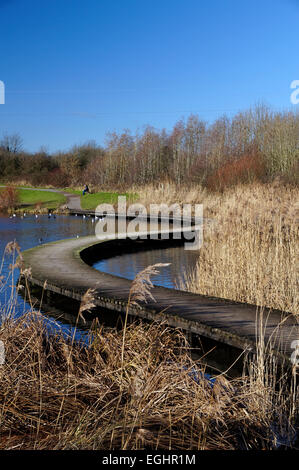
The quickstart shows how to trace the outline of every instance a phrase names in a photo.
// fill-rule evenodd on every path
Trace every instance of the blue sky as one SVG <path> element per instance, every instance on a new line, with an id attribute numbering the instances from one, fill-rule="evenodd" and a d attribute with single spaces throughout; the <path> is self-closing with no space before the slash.
<path id="1" fill-rule="evenodd" d="M 6 85 L 6 103 L 0 106 L 0 137 L 5 133 L 20 133 L 27 151 L 36 151 L 43 145 L 50 153 L 92 140 L 103 145 L 106 132 L 128 128 L 134 132 L 147 124 L 160 128 L 170 129 L 176 121 L 194 112 L 210 122 L 225 113 L 230 115 L 261 102 L 278 109 L 299 108 L 290 102 L 290 83 L 299 78 L 299 0 L 87 0 L 0 0 L 0 78 Z"/>

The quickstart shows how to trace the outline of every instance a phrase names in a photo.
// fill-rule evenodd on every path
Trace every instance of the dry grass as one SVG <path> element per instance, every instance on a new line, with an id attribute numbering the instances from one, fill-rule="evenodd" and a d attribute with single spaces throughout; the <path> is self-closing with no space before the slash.
<path id="1" fill-rule="evenodd" d="M 164 324 L 133 324 L 121 331 L 103 329 L 96 322 L 90 332 L 89 345 L 80 344 L 59 334 L 49 334 L 45 318 L 39 312 L 30 312 L 19 319 L 14 319 L 11 310 L 0 326 L 0 340 L 5 344 L 6 360 L 0 367 L 0 449 L 165 449 L 169 450 L 206 449 L 273 449 L 281 445 L 294 446 L 298 427 L 298 386 L 296 382 L 296 369 L 288 380 L 284 371 L 278 371 L 275 358 L 266 352 L 262 340 L 259 345 L 256 358 L 249 363 L 248 372 L 238 379 L 229 379 L 220 374 L 211 383 L 199 361 L 194 361 L 185 338 L 180 331 L 170 329 Z M 290 309 L 297 306 L 293 262 L 296 236 L 294 199 L 296 194 L 292 190 L 270 187 L 254 186 L 245 191 L 243 187 L 218 197 L 200 193 L 205 198 L 207 215 L 216 217 L 218 222 L 214 232 L 207 234 L 206 245 L 201 252 L 202 265 L 201 281 L 209 294 L 235 296 L 239 299 L 263 303 L 270 300 Z M 80 308 L 80 316 L 93 305 L 93 292 L 88 291 Z M 151 284 L 147 281 L 142 300 L 138 289 L 132 288 L 132 300 L 145 301 Z M 255 279 L 264 279 L 266 266 L 271 266 L 269 274 L 272 284 L 266 288 Z M 189 202 L 196 202 L 196 195 L 190 189 Z M 173 197 L 178 194 L 169 191 L 169 202 L 177 202 Z M 18 246 L 9 245 L 8 250 L 20 251 Z M 225 254 L 227 249 L 234 261 Z M 13 284 L 13 275 L 8 284 Z"/>
<path id="2" fill-rule="evenodd" d="M 206 234 L 196 269 L 185 279 L 187 289 L 191 291 L 279 309 L 296 314 L 299 314 L 298 279 L 298 191 L 280 188 L 256 186 L 244 188 L 240 187 L 227 193 L 208 210 L 216 217 L 217 222 L 212 232 Z"/>
<path id="3" fill-rule="evenodd" d="M 165 204 L 180 203 L 178 204 L 188 203 L 192 204 L 197 203 L 202 203 L 208 196 L 207 190 L 201 186 L 197 185 L 181 186 L 179 187 L 173 183 L 169 182 L 164 182 L 155 186 L 151 185 L 141 186 L 134 186 L 127 192 L 138 194 L 138 203 L 144 204 L 148 209 L 151 204 L 159 204 L 163 203 Z"/>
<path id="4" fill-rule="evenodd" d="M 41 313 L 32 310 L 17 320 L 12 313 L 4 318 L 0 327 L 0 340 L 4 342 L 6 361 L 0 368 L 0 449 L 164 449 L 168 450 L 239 449 L 272 449 L 281 446 L 293 447 L 296 437 L 296 421 L 298 417 L 298 393 L 295 373 L 289 381 L 277 368 L 275 357 L 266 355 L 262 341 L 256 359 L 249 364 L 249 374 L 229 381 L 222 373 L 211 381 L 205 374 L 204 366 L 192 359 L 189 346 L 181 331 L 168 328 L 164 323 L 132 324 L 120 331 L 102 328 L 96 321 L 90 331 L 88 344 L 74 342 L 74 335 L 68 339 L 60 333 L 49 334 L 48 321 Z M 153 266 L 138 275 L 132 284 L 131 300 L 137 302 L 147 301 L 151 284 L 149 275 L 160 266 Z M 93 306 L 93 292 L 88 290 L 82 301 L 78 316 Z M 9 244 L 8 251 L 20 251 L 17 245 Z"/>
<path id="5" fill-rule="evenodd" d="M 61 335 L 49 336 L 42 315 L 29 313 L 18 320 L 8 320 L 1 326 L 0 337 L 6 347 L 6 362 L 0 369 L 0 422 L 1 426 L 0 449 L 166 449 L 269 449 L 277 447 L 277 439 L 290 444 L 294 438 L 294 411 L 291 405 L 291 395 L 282 388 L 277 392 L 257 374 L 253 367 L 251 376 L 229 381 L 224 376 L 217 376 L 213 385 L 205 376 L 203 368 L 192 360 L 185 339 L 181 333 L 171 331 L 164 325 L 153 324 L 149 326 L 131 325 L 127 328 L 123 364 L 121 360 L 123 333 L 96 328 L 88 348 L 66 340 Z"/>
<path id="6" fill-rule="evenodd" d="M 242 185 L 221 193 L 209 193 L 200 187 L 194 187 L 178 189 L 175 185 L 161 185 L 157 188 L 147 187 L 137 190 L 141 202 L 146 205 L 163 202 L 167 204 L 187 202 L 192 204 L 203 203 L 205 217 L 214 219 L 215 223 L 204 230 L 204 243 L 199 254 L 199 259 L 196 269 L 182 278 L 179 287 L 194 292 L 275 308 L 294 313 L 299 313 L 298 280 L 298 243 L 299 199 L 298 189 L 285 187 L 278 183 L 264 185 L 255 183 L 251 185 Z"/>

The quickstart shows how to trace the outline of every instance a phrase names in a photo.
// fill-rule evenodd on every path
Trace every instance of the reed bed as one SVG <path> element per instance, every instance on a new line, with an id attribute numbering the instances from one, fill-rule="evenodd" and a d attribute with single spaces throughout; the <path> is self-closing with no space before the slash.
<path id="1" fill-rule="evenodd" d="M 298 420 L 298 391 L 295 367 L 288 381 L 283 371 L 278 372 L 275 358 L 268 354 L 263 343 L 257 349 L 256 358 L 250 361 L 241 378 L 229 380 L 223 373 L 210 378 L 200 360 L 193 361 L 189 344 L 181 331 L 169 328 L 164 322 L 147 325 L 141 323 L 125 324 L 122 330 L 103 328 L 98 321 L 94 322 L 88 334 L 88 341 L 75 341 L 75 333 L 68 337 L 58 329 L 49 331 L 49 321 L 41 312 L 33 309 L 17 319 L 11 310 L 3 316 L 0 328 L 0 339 L 5 347 L 5 361 L 0 367 L 0 449 L 26 449 L 47 450 L 90 449 L 115 450 L 136 449 L 199 450 L 269 449 L 296 447 Z M 162 264 L 158 264 L 147 268 L 136 276 L 131 288 L 130 301 L 139 304 L 151 296 L 151 275 Z M 77 317 L 77 321 L 93 308 L 94 291 L 89 290 L 83 298 Z M 8 246 L 8 253 L 14 257 L 13 249 L 19 251 L 18 245 L 14 242 Z M 30 271 L 22 270 L 25 280 L 30 277 Z M 20 256 L 18 265 L 22 269 L 22 260 Z"/>
<path id="2" fill-rule="evenodd" d="M 223 195 L 223 199 L 210 209 L 215 215 L 216 223 L 211 231 L 207 231 L 195 270 L 187 275 L 184 280 L 186 288 L 191 291 L 277 309 L 299 315 L 298 242 L 299 228 L 298 195 L 297 191 L 280 188 L 267 188 L 254 186 L 245 189 L 241 187 L 234 191 Z"/>
<path id="3" fill-rule="evenodd" d="M 5 343 L 6 355 L 5 365 L 0 366 L 0 427 L 0 449 L 7 449 L 191 449 L 273 449 L 282 445 L 293 446 L 295 441 L 296 413 L 294 406 L 297 398 L 290 394 L 286 383 L 276 391 L 270 383 L 252 366 L 250 376 L 229 380 L 222 375 L 217 376 L 211 381 L 200 364 L 192 360 L 189 347 L 182 333 L 170 330 L 166 325 L 154 323 L 148 326 L 133 324 L 126 328 L 124 355 L 122 360 L 123 331 L 103 330 L 95 324 L 89 346 L 67 340 L 61 334 L 49 335 L 42 314 L 29 312 L 18 320 L 7 319 L 0 327 L 0 338 Z"/>
<path id="4" fill-rule="evenodd" d="M 194 292 L 278 309 L 296 314 L 299 312 L 298 280 L 299 196 L 297 188 L 284 186 L 278 182 L 265 185 L 258 183 L 238 186 L 220 193 L 210 193 L 200 186 L 181 187 L 181 189 L 172 184 L 161 184 L 156 187 L 148 186 L 137 190 L 140 201 L 149 208 L 151 203 L 164 203 L 169 204 L 178 203 L 203 204 L 204 216 L 213 220 L 214 224 L 205 224 L 203 245 L 199 253 L 197 266 L 193 271 L 182 274 L 178 271 L 178 287 Z"/>
<path id="5" fill-rule="evenodd" d="M 2 322 L 0 326 L 0 338 L 5 347 L 5 361 L 0 367 L 0 448 L 52 450 L 73 449 L 112 449 L 221 450 L 298 448 L 298 389 L 296 367 L 291 370 L 278 369 L 276 358 L 271 354 L 260 337 L 255 355 L 248 360 L 242 376 L 232 379 L 222 373 L 209 377 L 201 360 L 194 361 L 191 349 L 182 331 L 171 329 L 164 323 L 155 322 L 149 325 L 138 323 L 128 325 L 126 320 L 122 330 L 104 328 L 96 321 L 90 330 L 87 344 L 66 336 L 58 330 L 49 334 L 49 324 L 44 315 L 33 309 L 16 319 L 13 313 L 13 293 L 9 293 L 9 308 L 1 306 Z M 277 306 L 293 312 L 297 307 L 294 259 L 296 236 L 294 194 L 292 189 L 279 190 L 256 185 L 245 189 L 241 187 L 221 196 L 201 193 L 197 196 L 190 189 L 189 202 L 206 202 L 207 216 L 217 218 L 217 224 L 206 235 L 204 247 L 200 250 L 200 285 L 194 284 L 204 293 Z M 146 301 L 151 285 L 149 275 L 156 267 L 150 267 L 133 281 L 130 302 Z M 2 279 L 3 288 L 13 285 L 16 256 L 21 251 L 17 244 L 11 244 L 6 251 L 12 258 L 12 272 L 8 280 Z M 93 305 L 93 292 L 88 290 L 78 312 L 73 313 L 81 319 Z M 175 193 L 168 189 L 169 203 L 175 202 Z M 145 203 L 150 193 L 140 193 Z M 25 278 L 30 277 L 30 271 L 22 271 Z M 19 256 L 19 268 L 22 269 L 22 260 Z M 153 190 L 151 202 L 157 194 Z"/>

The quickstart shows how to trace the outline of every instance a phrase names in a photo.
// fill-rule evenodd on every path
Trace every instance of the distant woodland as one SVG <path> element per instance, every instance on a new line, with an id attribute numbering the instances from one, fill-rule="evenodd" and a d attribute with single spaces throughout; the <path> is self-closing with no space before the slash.
<path id="1" fill-rule="evenodd" d="M 292 112 L 276 112 L 265 106 L 259 106 L 253 109 L 238 114 L 231 118 L 224 116 L 211 123 L 202 120 L 196 115 L 191 115 L 185 120 L 178 121 L 170 131 L 156 129 L 150 126 L 145 126 L 142 131 L 134 134 L 126 129 L 120 133 L 112 132 L 107 133 L 104 146 L 100 146 L 93 142 L 74 146 L 70 150 L 49 154 L 43 149 L 35 153 L 29 153 L 24 150 L 22 138 L 20 134 L 10 135 L 4 134 L 0 142 L 0 182 L 18 183 L 23 182 L 34 185 L 50 185 L 58 187 L 76 186 L 85 183 L 103 188 L 114 187 L 123 188 L 133 185 L 140 185 L 164 181 L 169 181 L 179 185 L 199 183 L 211 190 L 220 191 L 235 184 L 255 181 L 268 182 L 278 178 L 288 184 L 298 185 L 299 127 L 299 114 Z"/>

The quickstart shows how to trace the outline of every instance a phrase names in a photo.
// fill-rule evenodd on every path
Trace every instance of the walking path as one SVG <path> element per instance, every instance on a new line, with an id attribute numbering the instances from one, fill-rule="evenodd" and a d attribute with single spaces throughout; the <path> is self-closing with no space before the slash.
<path id="1" fill-rule="evenodd" d="M 130 280 L 97 271 L 83 261 L 92 250 L 91 257 L 94 251 L 102 251 L 103 257 L 113 256 L 113 244 L 124 243 L 124 253 L 128 241 L 100 239 L 93 236 L 52 243 L 36 247 L 23 253 L 25 265 L 32 268 L 32 283 L 42 287 L 47 280 L 47 290 L 80 300 L 87 289 L 91 288 L 95 289 L 95 304 L 104 308 L 125 313 L 131 284 Z M 241 349 L 247 348 L 255 348 L 257 320 L 257 308 L 254 306 L 162 287 L 155 286 L 152 291 L 155 300 L 143 305 L 139 308 L 131 305 L 130 314 L 149 319 L 165 319 L 169 325 L 179 327 L 189 331 Z M 279 326 L 283 317 L 282 312 L 265 309 L 263 316 L 264 320 L 263 326 L 265 341 L 272 340 L 275 349 L 280 350 L 289 358 L 293 351 L 292 342 L 299 339 L 299 331 L 297 322 L 292 315 Z M 149 243 L 156 243 L 155 239 Z M 136 240 L 128 242 L 134 244 Z"/>
<path id="2" fill-rule="evenodd" d="M 80 195 L 76 195 L 68 193 L 63 193 L 63 194 L 67 199 L 67 205 L 68 209 L 73 210 L 81 210 L 81 208 Z"/>
<path id="3" fill-rule="evenodd" d="M 29 190 L 58 193 L 63 195 L 66 197 L 67 201 L 66 206 L 71 210 L 81 210 L 80 195 L 77 195 L 59 190 L 53 189 L 52 188 L 48 189 L 34 188 L 18 187 L 15 189 Z M 6 187 L 6 185 L 0 185 L 0 188 Z"/>
<path id="4" fill-rule="evenodd" d="M 109 250 L 113 254 L 113 240 L 107 238 L 86 237 L 78 239 L 62 241 L 39 246 L 23 253 L 26 267 L 31 267 L 32 273 L 31 282 L 42 287 L 47 280 L 47 290 L 80 300 L 88 288 L 95 288 L 96 295 L 95 304 L 108 309 L 125 313 L 131 284 L 129 280 L 97 271 L 83 261 L 79 253 L 86 254 L 90 250 L 98 249 L 100 245 L 105 257 L 109 256 Z M 140 308 L 130 306 L 130 314 L 153 320 L 158 318 L 165 319 L 170 325 L 180 327 L 191 332 L 213 339 L 238 348 L 255 348 L 257 333 L 257 307 L 217 298 L 209 297 L 182 291 L 155 286 L 152 292 L 156 301 L 145 304 Z M 266 343 L 271 341 L 276 349 L 282 352 L 289 358 L 293 351 L 292 342 L 299 339 L 299 326 L 294 316 L 284 317 L 281 312 L 265 309 L 263 315 L 264 320 L 263 332 Z M 39 189 L 35 190 L 62 193 L 67 199 L 67 206 L 71 213 L 85 213 L 81 209 L 80 196 L 54 189 Z M 20 188 L 29 190 L 35 188 Z"/>

